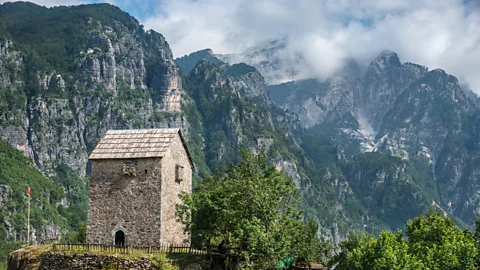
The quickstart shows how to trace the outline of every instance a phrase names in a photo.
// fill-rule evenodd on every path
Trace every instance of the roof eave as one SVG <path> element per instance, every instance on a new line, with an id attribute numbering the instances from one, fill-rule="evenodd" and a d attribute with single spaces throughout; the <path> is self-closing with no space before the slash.
<path id="1" fill-rule="evenodd" d="M 186 152 L 191 165 L 192 170 L 195 171 L 196 169 L 195 165 L 192 158 L 189 150 L 185 139 L 181 130 L 182 129 L 178 129 L 178 133 L 179 135 Z"/>

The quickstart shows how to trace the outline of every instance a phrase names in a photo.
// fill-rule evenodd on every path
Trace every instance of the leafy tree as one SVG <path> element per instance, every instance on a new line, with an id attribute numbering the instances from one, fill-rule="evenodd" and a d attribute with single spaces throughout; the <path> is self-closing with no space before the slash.
<path id="1" fill-rule="evenodd" d="M 364 234 L 355 234 L 343 244 L 341 255 L 336 258 L 339 259 L 336 269 L 349 269 L 353 270 L 360 269 L 370 269 L 374 270 L 387 269 L 424 269 L 422 263 L 416 259 L 416 257 L 408 253 L 408 245 L 400 232 L 382 232 L 376 240 L 372 235 Z"/>
<path id="2" fill-rule="evenodd" d="M 308 269 L 311 269 L 311 264 L 314 262 L 324 261 L 326 258 L 330 257 L 330 253 L 333 247 L 330 241 L 322 241 L 318 238 L 316 236 L 319 227 L 317 223 L 311 220 L 306 223 L 298 230 L 295 231 L 297 234 L 293 243 L 294 249 L 295 260 L 295 264 L 298 266 L 308 267 Z"/>
<path id="3" fill-rule="evenodd" d="M 348 235 L 347 239 L 339 243 L 338 247 L 338 251 L 332 258 L 329 262 L 329 266 L 335 266 L 339 269 L 346 269 L 346 262 L 348 254 L 354 251 L 356 248 L 361 246 L 363 242 L 368 242 L 373 240 L 373 236 L 363 231 L 351 231 Z"/>
<path id="4" fill-rule="evenodd" d="M 477 219 L 475 223 L 476 227 L 475 228 L 475 232 L 473 236 L 474 238 L 475 244 L 476 249 L 477 247 L 477 252 L 479 252 L 480 250 L 480 219 Z M 479 269 L 480 269 L 480 256 L 477 256 L 476 268 Z"/>
<path id="5" fill-rule="evenodd" d="M 452 219 L 443 216 L 438 213 L 431 212 L 426 215 L 417 217 L 407 222 L 406 238 L 399 231 L 395 233 L 389 232 L 382 232 L 377 239 L 365 233 L 352 233 L 348 239 L 340 244 L 340 251 L 329 264 L 335 265 L 337 269 L 433 269 L 476 269 L 475 265 L 479 250 L 475 247 L 475 241 L 471 232 L 462 230 L 456 226 Z"/>
<path id="6" fill-rule="evenodd" d="M 281 259 L 291 257 L 295 252 L 295 246 L 299 241 L 295 238 L 302 232 L 308 231 L 311 236 L 316 227 L 311 223 L 304 226 L 298 207 L 298 199 L 297 190 L 290 179 L 272 167 L 267 165 L 265 155 L 254 155 L 251 151 L 242 150 L 243 160 L 237 165 L 204 180 L 200 183 L 195 193 L 181 195 L 184 204 L 177 207 L 177 215 L 186 226 L 186 230 L 191 234 L 193 244 L 199 247 L 217 251 L 225 256 L 225 262 L 233 262 L 240 268 L 271 269 L 279 263 Z M 303 260 L 311 260 L 309 256 Z"/>
<path id="7" fill-rule="evenodd" d="M 478 253 L 472 233 L 468 231 L 463 231 L 455 225 L 454 221 L 435 212 L 431 212 L 424 216 L 421 216 L 407 222 L 406 236 L 408 237 L 408 242 L 411 253 L 415 255 L 431 269 L 475 269 L 475 263 Z"/>
<path id="8" fill-rule="evenodd" d="M 86 222 L 82 222 L 84 221 L 80 222 L 79 221 L 78 227 L 79 225 L 78 231 L 73 230 L 68 232 L 66 236 L 67 243 L 68 242 L 74 244 L 85 243 L 86 239 Z"/>

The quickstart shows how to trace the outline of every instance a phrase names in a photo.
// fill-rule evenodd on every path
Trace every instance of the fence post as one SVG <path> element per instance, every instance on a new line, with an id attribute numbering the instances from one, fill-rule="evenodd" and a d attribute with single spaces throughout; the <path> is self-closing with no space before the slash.
<path id="1" fill-rule="evenodd" d="M 151 254 L 151 245 L 149 245 L 148 248 L 148 254 Z"/>

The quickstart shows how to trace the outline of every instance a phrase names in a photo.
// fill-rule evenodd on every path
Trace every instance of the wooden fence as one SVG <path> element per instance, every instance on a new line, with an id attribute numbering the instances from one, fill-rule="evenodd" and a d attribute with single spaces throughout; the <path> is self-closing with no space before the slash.
<path id="1" fill-rule="evenodd" d="M 53 251 L 66 251 L 89 252 L 89 251 L 96 252 L 100 252 L 124 254 L 138 253 L 149 254 L 167 253 L 170 254 L 176 253 L 177 254 L 196 254 L 194 255 L 208 254 L 208 252 L 203 250 L 199 250 L 194 248 L 189 245 L 167 245 L 155 246 L 141 247 L 119 246 L 112 245 L 94 244 L 65 244 L 53 243 L 52 248 Z"/>

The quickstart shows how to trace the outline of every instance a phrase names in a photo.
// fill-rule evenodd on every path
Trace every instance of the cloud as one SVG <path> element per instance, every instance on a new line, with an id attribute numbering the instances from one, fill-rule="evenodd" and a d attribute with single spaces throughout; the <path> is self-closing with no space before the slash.
<path id="1" fill-rule="evenodd" d="M 234 21 L 233 11 L 236 7 L 237 1 L 212 0 L 204 1 L 177 0 L 173 1 L 168 0 L 160 3 L 156 9 L 158 13 L 144 20 L 145 27 L 154 29 L 166 36 L 167 40 L 171 45 L 176 56 L 181 56 L 197 50 L 212 47 L 217 52 L 229 52 L 236 49 L 235 42 L 241 38 L 239 34 L 236 30 L 236 25 Z"/>
<path id="2" fill-rule="evenodd" d="M 47 6 L 70 5 L 88 2 L 110 2 L 138 17 L 147 29 L 151 28 L 163 34 L 171 46 L 175 56 L 181 56 L 205 48 L 211 48 L 216 53 L 237 53 L 266 40 L 277 39 L 288 37 L 288 44 L 279 57 L 284 58 L 286 63 L 305 62 L 316 76 L 323 79 L 331 75 L 340 68 L 347 59 L 353 58 L 366 65 L 383 50 L 391 50 L 397 52 L 402 60 L 428 66 L 430 69 L 441 68 L 456 76 L 464 83 L 468 84 L 475 92 L 480 93 L 480 76 L 476 76 L 480 66 L 480 1 L 476 0 L 276 0 L 110 0 L 34 0 L 38 4 Z M 304 73 L 305 68 L 298 68 Z M 302 61 L 295 61 L 300 57 Z"/>
<path id="3" fill-rule="evenodd" d="M 475 75 L 480 67 L 480 6 L 476 0 L 326 0 L 322 1 L 290 0 L 164 0 L 155 8 L 156 12 L 142 21 L 147 28 L 152 28 L 165 35 L 175 55 L 180 56 L 204 48 L 211 48 L 217 53 L 226 53 L 239 52 L 264 40 L 288 37 L 288 48 L 292 55 L 300 52 L 319 77 L 328 77 L 341 67 L 346 59 L 353 58 L 363 63 L 367 63 L 383 50 L 389 49 L 398 53 L 402 61 L 416 62 L 434 68 L 441 68 L 465 81 L 476 93 L 480 92 L 480 76 Z"/>

